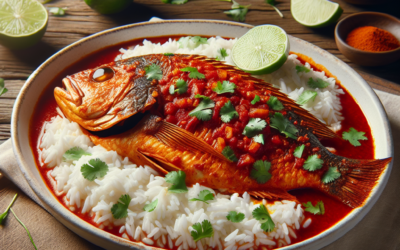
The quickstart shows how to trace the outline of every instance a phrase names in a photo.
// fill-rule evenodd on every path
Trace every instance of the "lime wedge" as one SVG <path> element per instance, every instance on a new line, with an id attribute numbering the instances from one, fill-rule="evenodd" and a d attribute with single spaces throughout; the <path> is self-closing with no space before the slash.
<path id="1" fill-rule="evenodd" d="M 0 0 L 0 44 L 13 49 L 20 49 L 28 47 L 38 42 L 42 37 L 46 31 L 48 18 L 48 14 L 44 6 L 36 0 Z"/>
<path id="2" fill-rule="evenodd" d="M 232 50 L 232 58 L 236 65 L 241 69 L 252 74 L 268 74 L 280 68 L 286 62 L 289 52 L 289 40 L 285 31 L 279 27 L 274 25 L 262 25 L 253 28 L 237 40 Z"/>
<path id="3" fill-rule="evenodd" d="M 314 28 L 326 26 L 337 21 L 343 12 L 342 8 L 336 3 L 330 1 L 324 0 L 291 0 L 291 12 L 294 19 L 301 24 L 305 26 Z"/>

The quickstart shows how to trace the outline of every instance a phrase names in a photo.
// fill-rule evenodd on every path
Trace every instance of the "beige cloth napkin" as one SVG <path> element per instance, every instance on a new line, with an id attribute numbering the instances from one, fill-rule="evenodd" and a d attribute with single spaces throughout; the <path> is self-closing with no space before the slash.
<path id="1" fill-rule="evenodd" d="M 395 158 L 391 175 L 385 189 L 380 198 L 370 212 L 366 215 L 364 219 L 345 235 L 323 249 L 327 250 L 348 249 L 400 249 L 400 159 L 395 156 L 400 156 L 400 96 L 393 95 L 379 90 L 375 90 L 383 104 L 387 112 L 390 122 L 392 130 L 394 142 L 394 152 Z M 22 219 L 27 225 L 39 249 L 94 249 L 95 247 L 78 236 L 72 233 L 37 205 L 42 206 L 41 202 L 29 186 L 19 169 L 13 154 L 11 141 L 9 140 L 0 145 L 0 171 L 37 204 L 23 196 L 15 205 L 15 212 L 21 215 Z M 16 229 L 8 224 L 15 224 L 9 216 L 6 223 L 0 230 L 0 249 L 28 249 L 32 248 L 29 241 L 22 228 Z M 0 211 L 4 211 L 16 190 L 16 187 L 12 188 L 6 187 L 0 193 Z M 0 182 L 0 189 L 4 180 L 3 178 Z"/>

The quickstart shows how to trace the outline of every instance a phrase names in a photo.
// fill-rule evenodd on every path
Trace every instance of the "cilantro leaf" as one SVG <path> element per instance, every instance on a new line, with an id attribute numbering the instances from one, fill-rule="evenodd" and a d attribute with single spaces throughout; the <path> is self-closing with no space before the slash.
<path id="1" fill-rule="evenodd" d="M 83 150 L 82 148 L 78 147 L 75 147 L 71 148 L 65 152 L 62 159 L 63 159 L 63 161 L 75 160 L 79 160 L 83 155 L 91 155 L 91 154 Z"/>
<path id="2" fill-rule="evenodd" d="M 89 162 L 89 164 L 83 164 L 81 168 L 81 171 L 84 178 L 90 181 L 92 181 L 96 179 L 96 178 L 100 178 L 104 177 L 107 173 L 109 169 L 107 164 L 99 159 L 98 158 L 96 159 L 91 159 Z"/>
<path id="3" fill-rule="evenodd" d="M 230 101 L 227 102 L 223 105 L 225 106 L 222 106 L 220 111 L 221 119 L 223 122 L 227 123 L 231 121 L 233 119 L 239 117 L 239 115 Z"/>
<path id="4" fill-rule="evenodd" d="M 153 64 L 146 66 L 145 69 L 147 79 L 152 80 L 154 79 L 161 80 L 163 76 L 162 75 L 162 71 L 159 65 L 155 64 Z"/>
<path id="5" fill-rule="evenodd" d="M 302 93 L 299 97 L 297 101 L 297 103 L 302 105 L 307 103 L 307 102 L 311 100 L 314 101 L 318 93 L 316 91 L 312 90 L 306 90 L 302 92 Z"/>
<path id="6" fill-rule="evenodd" d="M 186 72 L 190 72 L 189 74 L 189 78 L 196 79 L 203 79 L 205 78 L 204 74 L 199 73 L 197 69 L 198 68 L 192 67 L 186 67 L 179 70 L 182 70 L 180 71 Z"/>
<path id="7" fill-rule="evenodd" d="M 178 79 L 176 83 L 177 87 L 176 91 L 175 88 L 174 84 L 173 86 L 172 84 L 169 89 L 169 93 L 172 95 L 176 92 L 179 94 L 183 94 L 187 92 L 188 87 L 187 82 L 182 79 Z"/>
<path id="8" fill-rule="evenodd" d="M 191 43 L 192 41 L 195 45 L 195 47 L 197 47 L 202 44 L 207 44 L 207 40 L 209 39 L 205 38 L 199 36 L 195 36 L 191 38 Z"/>
<path id="9" fill-rule="evenodd" d="M 283 104 L 279 101 L 277 97 L 273 96 L 270 96 L 269 100 L 267 102 L 268 106 L 272 109 L 278 111 L 282 110 L 284 108 Z"/>
<path id="10" fill-rule="evenodd" d="M 164 53 L 164 56 L 174 56 L 174 53 Z"/>
<path id="11" fill-rule="evenodd" d="M 297 65 L 295 68 L 297 72 L 297 73 L 304 72 L 306 73 L 310 72 L 310 69 L 305 66 L 301 65 Z"/>
<path id="12" fill-rule="evenodd" d="M 263 120 L 259 118 L 251 118 L 248 123 L 245 127 L 243 133 L 243 135 L 245 135 L 250 138 L 253 137 L 262 131 L 267 125 L 267 123 Z"/>
<path id="13" fill-rule="evenodd" d="M 9 90 L 3 86 L 5 86 L 4 81 L 4 79 L 2 78 L 0 78 L 0 96 L 4 94 Z"/>
<path id="14" fill-rule="evenodd" d="M 296 148 L 294 151 L 293 155 L 298 158 L 301 158 L 302 155 L 305 147 L 304 143 L 303 145 L 301 145 L 297 147 Z"/>
<path id="15" fill-rule="evenodd" d="M 312 155 L 307 158 L 307 159 L 304 163 L 303 167 L 305 170 L 312 171 L 318 170 L 322 168 L 324 162 L 321 158 L 320 160 L 317 155 Z"/>
<path id="16" fill-rule="evenodd" d="M 266 232 L 271 232 L 274 230 L 275 226 L 274 222 L 272 220 L 268 211 L 264 205 L 262 203 L 260 206 L 253 210 L 252 214 L 255 219 L 261 222 L 261 229 L 262 229 Z"/>
<path id="17" fill-rule="evenodd" d="M 274 116 L 270 118 L 270 125 L 271 127 L 276 129 L 280 132 L 286 135 L 286 137 L 292 138 L 293 139 L 297 139 L 296 133 L 298 132 L 297 128 L 286 118 L 280 113 L 278 112 L 274 114 Z"/>
<path id="18" fill-rule="evenodd" d="M 306 202 L 308 203 L 303 203 L 304 208 L 305 206 L 305 211 L 309 212 L 313 214 L 323 215 L 325 212 L 325 210 L 324 205 L 322 201 L 317 202 L 316 206 L 314 207 L 310 201 Z"/>
<path id="19" fill-rule="evenodd" d="M 237 162 L 238 160 L 234 152 L 231 148 L 230 146 L 225 146 L 221 153 L 228 159 L 232 161 L 233 162 Z"/>
<path id="20" fill-rule="evenodd" d="M 259 184 L 263 184 L 267 182 L 272 176 L 268 171 L 270 170 L 271 164 L 271 163 L 267 161 L 257 160 L 253 165 L 253 169 L 251 170 L 250 177 L 256 180 Z"/>
<path id="21" fill-rule="evenodd" d="M 317 88 L 322 89 L 330 85 L 329 84 L 329 83 L 319 78 L 316 80 L 314 80 L 314 79 L 310 77 L 307 83 L 310 88 Z"/>
<path id="22" fill-rule="evenodd" d="M 263 134 L 260 134 L 253 137 L 253 139 L 254 141 L 260 143 L 264 145 L 264 138 Z"/>
<path id="23" fill-rule="evenodd" d="M 219 82 L 218 80 L 217 85 L 215 88 L 211 89 L 218 94 L 228 93 L 234 93 L 236 86 L 235 84 L 228 81 L 223 81 L 222 85 L 220 81 Z"/>
<path id="24" fill-rule="evenodd" d="M 49 13 L 50 13 L 55 16 L 64 16 L 65 14 L 65 12 L 66 8 L 55 7 L 51 7 L 50 9 L 49 7 Z"/>
<path id="25" fill-rule="evenodd" d="M 260 101 L 260 97 L 257 95 L 256 94 L 254 98 L 251 102 L 251 104 L 254 105 L 258 102 Z"/>
<path id="26" fill-rule="evenodd" d="M 154 211 L 158 204 L 158 199 L 157 199 L 152 202 L 144 206 L 143 210 L 149 212 L 150 212 Z"/>
<path id="27" fill-rule="evenodd" d="M 184 4 L 188 2 L 188 0 L 162 0 L 162 2 L 168 4 L 172 4 L 179 5 Z"/>
<path id="28" fill-rule="evenodd" d="M 244 6 L 239 4 L 234 0 L 232 0 L 232 3 L 231 10 L 225 11 L 223 12 L 226 14 L 230 17 L 231 17 L 236 21 L 245 21 L 245 17 L 248 11 L 248 7 L 252 6 L 250 5 Z"/>
<path id="29" fill-rule="evenodd" d="M 228 53 L 227 53 L 225 48 L 221 48 L 218 50 L 219 56 L 216 57 L 217 60 L 225 60 L 225 58 L 229 56 Z"/>
<path id="30" fill-rule="evenodd" d="M 215 103 L 209 98 L 205 96 L 197 95 L 196 94 L 195 98 L 203 98 L 203 99 L 196 108 L 189 113 L 189 116 L 196 116 L 199 120 L 203 121 L 207 121 L 211 119 L 212 115 L 212 111 L 213 110 L 209 109 L 215 107 Z"/>
<path id="31" fill-rule="evenodd" d="M 112 206 L 111 210 L 112 214 L 115 219 L 119 219 L 126 218 L 128 215 L 128 210 L 127 212 L 131 199 L 131 197 L 127 194 L 123 195 L 121 195 L 118 202 Z"/>
<path id="32" fill-rule="evenodd" d="M 343 132 L 342 137 L 344 140 L 348 140 L 353 146 L 359 146 L 362 144 L 358 141 L 361 140 L 368 140 L 368 138 L 363 135 L 366 133 L 361 131 L 359 132 L 355 129 L 353 127 L 347 132 Z"/>
<path id="33" fill-rule="evenodd" d="M 245 216 L 243 213 L 238 213 L 235 211 L 230 211 L 226 217 L 226 218 L 232 222 L 237 223 L 239 223 L 244 220 Z"/>
<path id="34" fill-rule="evenodd" d="M 272 6 L 281 18 L 283 18 L 283 15 L 277 7 L 275 7 L 275 0 L 266 0 L 266 3 Z"/>
<path id="35" fill-rule="evenodd" d="M 336 180 L 337 179 L 341 177 L 341 173 L 338 171 L 337 167 L 330 167 L 324 174 L 321 179 L 322 182 L 326 184 Z"/>
<path id="36" fill-rule="evenodd" d="M 214 200 L 214 196 L 213 193 L 212 193 L 208 190 L 204 190 L 199 193 L 199 197 L 197 198 L 193 198 L 188 201 L 201 201 L 207 203 L 205 204 L 210 204 L 206 201 L 213 200 Z"/>
<path id="37" fill-rule="evenodd" d="M 168 173 L 165 177 L 165 181 L 168 183 L 174 184 L 167 190 L 173 193 L 184 193 L 188 191 L 185 181 L 186 176 L 185 172 L 181 171 L 173 171 Z"/>
<path id="38" fill-rule="evenodd" d="M 192 226 L 194 230 L 192 231 L 191 232 L 191 237 L 192 235 L 194 241 L 196 242 L 201 239 L 206 238 L 211 238 L 213 235 L 214 234 L 212 226 L 210 222 L 211 221 L 205 220 L 201 223 L 203 224 L 197 223 L 196 223 Z"/>

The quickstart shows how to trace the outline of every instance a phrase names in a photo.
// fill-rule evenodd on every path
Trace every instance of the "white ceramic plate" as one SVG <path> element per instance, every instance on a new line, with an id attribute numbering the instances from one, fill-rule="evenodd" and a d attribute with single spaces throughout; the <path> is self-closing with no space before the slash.
<path id="1" fill-rule="evenodd" d="M 136 243 L 117 237 L 99 229 L 80 219 L 64 207 L 54 196 L 46 186 L 35 164 L 34 156 L 29 145 L 29 122 L 40 94 L 54 77 L 67 66 L 73 64 L 81 58 L 104 47 L 139 38 L 185 34 L 190 34 L 210 36 L 239 37 L 248 31 L 253 26 L 233 22 L 206 20 L 169 20 L 171 21 L 147 22 L 129 25 L 101 32 L 81 40 L 63 49 L 51 57 L 33 72 L 23 87 L 17 99 L 13 110 L 11 131 L 14 152 L 23 173 L 29 184 L 45 205 L 50 213 L 66 226 L 79 235 L 95 244 L 107 249 L 130 249 L 134 248 L 143 249 L 151 249 L 151 247 Z M 332 55 L 316 46 L 297 38 L 289 36 L 291 51 L 299 52 L 313 58 L 316 63 L 324 65 L 333 75 L 337 76 L 344 87 L 350 92 L 360 105 L 371 127 L 376 149 L 375 158 L 393 157 L 393 143 L 389 123 L 385 112 L 377 96 L 365 81 L 349 66 Z M 363 207 L 355 209 L 341 221 L 329 229 L 318 235 L 302 242 L 285 247 L 284 249 L 318 249 L 332 242 L 342 236 L 358 223 L 369 211 L 375 203 L 386 185 L 391 169 L 391 162 Z"/>

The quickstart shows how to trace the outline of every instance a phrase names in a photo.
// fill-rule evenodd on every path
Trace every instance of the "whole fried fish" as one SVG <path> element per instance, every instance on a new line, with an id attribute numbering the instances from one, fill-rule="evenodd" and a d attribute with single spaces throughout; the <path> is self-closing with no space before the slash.
<path id="1" fill-rule="evenodd" d="M 147 164 L 165 174 L 171 171 L 183 170 L 186 174 L 186 185 L 191 185 L 197 183 L 226 193 L 247 192 L 255 197 L 274 199 L 296 199 L 286 191 L 294 189 L 308 187 L 318 189 L 335 197 L 351 207 L 356 207 L 362 205 L 391 158 L 378 160 L 354 160 L 332 154 L 320 143 L 319 139 L 338 137 L 329 128 L 278 90 L 271 85 L 236 68 L 201 56 L 193 55 L 153 54 L 114 62 L 74 74 L 63 79 L 64 88 L 57 87 L 54 92 L 56 101 L 66 117 L 82 126 L 93 142 L 130 159 L 139 164 Z M 117 127 L 133 115 L 145 111 L 149 113 L 135 126 L 125 132 L 110 136 L 103 137 L 89 131 L 102 131 Z M 334 172 L 333 178 L 324 178 L 328 171 Z"/>

